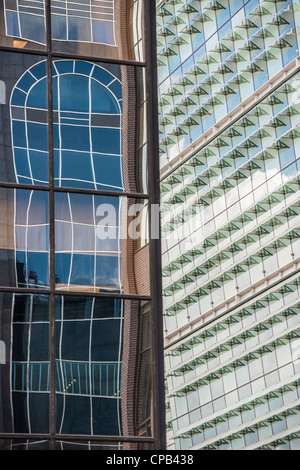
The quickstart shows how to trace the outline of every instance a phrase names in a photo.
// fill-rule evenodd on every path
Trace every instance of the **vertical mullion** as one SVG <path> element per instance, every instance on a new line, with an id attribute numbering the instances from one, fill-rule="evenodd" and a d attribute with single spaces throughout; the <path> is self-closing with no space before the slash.
<path id="1" fill-rule="evenodd" d="M 55 356 L 55 238 L 54 215 L 54 163 L 53 140 L 53 98 L 52 75 L 52 62 L 51 29 L 51 9 L 50 0 L 46 0 L 45 7 L 46 29 L 47 55 L 47 90 L 48 112 L 48 146 L 49 194 L 49 284 L 50 288 L 49 305 L 49 359 L 50 363 L 49 410 L 49 433 L 51 437 L 50 444 L 50 450 L 55 450 L 55 397 L 56 388 L 55 383 L 56 365 Z"/>
<path id="2" fill-rule="evenodd" d="M 161 245 L 159 211 L 156 209 L 160 207 L 160 176 L 159 153 L 158 110 L 157 56 L 156 39 L 156 3 L 152 0 L 145 0 L 144 5 L 144 44 L 146 64 L 146 94 L 147 116 L 147 133 L 148 155 L 147 161 L 148 175 L 149 206 L 149 256 L 151 261 L 150 266 L 151 310 L 151 375 L 153 395 L 152 399 L 153 405 L 153 423 L 154 449 L 162 450 L 166 449 L 165 410 L 164 358 L 162 285 Z"/>

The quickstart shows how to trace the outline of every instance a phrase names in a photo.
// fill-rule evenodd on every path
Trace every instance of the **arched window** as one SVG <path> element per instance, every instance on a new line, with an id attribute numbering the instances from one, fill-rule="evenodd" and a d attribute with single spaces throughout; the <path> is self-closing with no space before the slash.
<path id="1" fill-rule="evenodd" d="M 84 434 L 109 434 L 118 435 L 122 434 L 121 411 L 121 386 L 123 323 L 123 301 L 109 299 L 56 295 L 56 337 L 60 346 L 56 352 L 56 416 L 57 432 Z M 101 66 L 82 60 L 55 60 L 53 64 L 53 117 L 55 186 L 59 187 L 110 190 L 123 192 L 121 125 L 122 87 L 119 78 Z M 121 215 L 119 197 L 105 195 L 74 193 L 66 191 L 55 193 L 55 264 L 57 289 L 96 292 L 101 290 L 121 292 L 120 244 L 119 235 Z M 10 100 L 12 145 L 16 182 L 47 186 L 49 182 L 47 75 L 46 61 L 41 61 L 26 71 L 14 87 Z M 30 319 L 30 325 L 14 324 L 12 384 L 14 411 L 26 404 L 24 414 L 17 422 L 17 431 L 26 432 L 35 430 L 41 419 L 35 411 L 38 407 L 48 410 L 49 376 L 49 360 L 40 327 L 47 328 L 47 315 L 37 326 Z M 49 242 L 48 191 L 41 191 L 30 188 L 15 190 L 15 240 L 17 283 L 19 287 L 44 287 L 48 285 Z M 116 215 L 114 227 L 117 238 L 108 240 L 97 237 L 98 222 L 96 209 L 102 204 L 106 207 L 110 204 Z M 30 304 L 29 312 L 33 312 L 35 304 L 47 295 L 27 297 Z M 44 413 L 45 422 L 43 426 L 47 426 L 47 413 Z M 20 347 L 20 336 L 26 347 Z M 38 355 L 42 349 L 44 356 Z"/>
<path id="2" fill-rule="evenodd" d="M 114 7 L 114 0 L 97 1 L 91 0 L 60 0 L 51 2 L 52 39 L 56 40 L 94 43 L 98 44 L 115 45 L 115 30 Z M 6 35 L 43 44 L 46 44 L 45 7 L 45 0 L 36 0 L 27 4 L 21 0 L 12 1 L 4 0 L 6 31 Z"/>
<path id="3" fill-rule="evenodd" d="M 101 66 L 86 61 L 76 60 L 58 60 L 53 62 L 53 117 L 55 186 L 103 190 L 123 191 L 121 122 L 122 87 L 118 78 Z M 120 247 L 119 232 L 121 216 L 119 198 L 110 198 L 105 196 L 58 194 L 56 198 L 56 265 L 57 283 L 68 290 L 72 285 L 81 286 L 81 290 L 121 289 Z M 46 61 L 42 61 L 28 69 L 17 83 L 11 95 L 11 126 L 14 164 L 17 183 L 48 185 L 48 143 Z M 17 257 L 20 263 L 18 271 L 18 285 L 30 286 L 34 280 L 35 286 L 47 284 L 47 232 L 48 220 L 37 221 L 36 214 L 40 213 L 41 198 L 36 194 L 28 199 L 28 206 L 24 212 L 34 214 L 35 234 L 39 225 L 43 243 L 32 245 L 29 235 L 32 231 L 29 217 L 24 224 L 15 223 Z M 97 236 L 97 206 L 108 203 L 114 205 L 116 216 L 116 226 L 117 240 L 99 240 Z M 16 207 L 23 203 L 16 192 Z M 29 278 L 29 273 L 36 273 L 35 278 Z"/>
<path id="4" fill-rule="evenodd" d="M 121 119 L 122 89 L 120 81 L 111 73 L 99 66 L 89 62 L 76 60 L 58 60 L 53 63 L 53 81 L 55 180 L 56 185 L 94 189 L 123 190 L 121 132 Z M 29 69 L 16 84 L 11 97 L 11 111 L 18 107 L 18 118 L 13 117 L 17 114 L 11 113 L 12 125 L 12 139 L 17 183 L 48 184 L 47 104 L 46 61 L 42 61 Z M 21 118 L 20 107 L 23 114 Z"/>

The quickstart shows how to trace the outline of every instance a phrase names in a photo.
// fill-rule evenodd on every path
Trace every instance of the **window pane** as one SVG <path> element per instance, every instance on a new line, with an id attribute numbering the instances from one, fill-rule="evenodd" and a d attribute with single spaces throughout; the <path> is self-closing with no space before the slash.
<path id="1" fill-rule="evenodd" d="M 1 332 L 1 340 L 5 347 L 5 357 L 1 357 L 1 382 L 0 387 L 1 393 L 0 410 L 1 408 L 0 432 L 42 433 L 49 433 L 49 309 L 48 296 L 39 295 L 0 294 L 1 310 L 0 316 Z"/>
<path id="2" fill-rule="evenodd" d="M 0 180 L 6 182 L 15 182 L 25 184 L 35 184 L 44 185 L 48 183 L 48 152 L 47 119 L 46 63 L 43 57 L 0 51 L 0 100 L 2 112 L 1 116 L 2 124 L 0 133 L 1 167 Z"/>
<path id="3" fill-rule="evenodd" d="M 145 217 L 140 215 L 144 205 L 139 203 L 134 205 L 132 200 L 128 203 L 127 199 L 114 197 L 67 193 L 66 194 L 56 193 L 55 198 L 56 270 L 56 288 L 63 290 L 101 292 L 109 292 L 149 294 L 149 264 L 148 245 L 141 246 L 141 238 L 147 237 L 148 225 Z M 135 271 L 145 274 L 135 279 Z"/>
<path id="4" fill-rule="evenodd" d="M 1 255 L 1 276 L 0 281 L 2 286 L 11 286 L 43 288 L 48 287 L 49 283 L 49 270 L 48 266 L 49 250 L 48 233 L 49 229 L 48 206 L 48 196 L 47 192 L 39 191 L 15 190 L 2 188 L 0 191 L 0 214 L 2 222 L 2 242 L 0 251 Z"/>

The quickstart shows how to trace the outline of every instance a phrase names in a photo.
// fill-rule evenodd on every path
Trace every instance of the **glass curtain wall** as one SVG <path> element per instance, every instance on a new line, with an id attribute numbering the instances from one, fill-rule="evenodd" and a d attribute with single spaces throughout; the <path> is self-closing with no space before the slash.
<path id="1" fill-rule="evenodd" d="M 299 236 L 300 107 L 299 42 L 299 0 L 172 0 L 157 3 L 157 23 L 161 182 L 161 215 L 162 219 L 164 315 L 169 446 L 179 449 L 211 450 L 300 449 L 299 404 L 300 393 L 299 382 Z"/>
<path id="2" fill-rule="evenodd" d="M 156 257 L 149 244 L 136 242 L 149 225 L 141 215 L 151 196 L 151 185 L 147 183 L 152 145 L 148 137 L 145 69 L 150 65 L 144 61 L 146 44 L 143 18 L 147 7 L 140 1 L 51 1 L 28 2 L 4 0 L 0 2 L 1 27 L 0 32 L 1 127 L 0 190 L 1 235 L 0 258 L 0 352 L 0 449 L 145 449 L 158 444 L 153 413 L 153 400 L 157 395 L 152 374 L 154 334 L 150 259 Z"/>

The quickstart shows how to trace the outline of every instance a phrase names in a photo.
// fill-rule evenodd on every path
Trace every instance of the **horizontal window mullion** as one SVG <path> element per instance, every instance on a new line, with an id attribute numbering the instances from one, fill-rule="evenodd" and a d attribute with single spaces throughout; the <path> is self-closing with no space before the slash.
<path id="1" fill-rule="evenodd" d="M 58 441 L 65 440 L 71 441 L 75 443 L 78 441 L 91 441 L 101 443 L 102 441 L 109 442 L 123 442 L 150 443 L 154 442 L 154 438 L 150 437 L 130 436 L 120 436 L 112 435 L 114 436 L 104 435 L 87 435 L 65 434 L 55 434 L 54 436 L 51 434 L 43 434 L 9 433 L 0 433 L 0 439 L 39 439 L 48 440 L 53 439 Z"/>
<path id="2" fill-rule="evenodd" d="M 146 301 L 151 301 L 153 297 L 149 295 L 127 294 L 120 294 L 112 292 L 97 292 L 75 291 L 66 291 L 54 289 L 48 289 L 26 288 L 10 287 L 0 286 L 0 293 L 15 294 L 30 294 L 49 295 L 54 293 L 55 295 L 65 297 L 63 296 L 82 297 L 97 297 L 102 298 L 131 300 Z"/>
<path id="3" fill-rule="evenodd" d="M 116 197 L 124 197 L 140 199 L 149 199 L 150 195 L 143 193 L 124 192 L 116 191 L 100 190 L 81 188 L 57 187 L 53 187 L 46 185 L 40 185 L 24 184 L 5 182 L 0 182 L 0 188 L 4 188 L 32 190 L 50 191 L 68 193 L 75 193 L 97 195 L 102 195 Z"/>
<path id="4" fill-rule="evenodd" d="M 34 55 L 42 56 L 46 57 L 50 55 L 50 57 L 55 58 L 62 58 L 82 60 L 100 62 L 99 56 L 92 56 L 80 54 L 76 54 L 60 52 L 48 52 L 42 49 L 41 50 L 31 49 L 17 49 L 13 47 L 0 45 L 0 51 L 10 52 Z M 129 66 L 146 68 L 148 64 L 144 61 L 138 61 L 119 59 L 114 59 L 106 57 L 104 59 L 105 63 L 109 64 L 113 64 Z M 100 61 L 103 62 L 103 59 Z"/>

